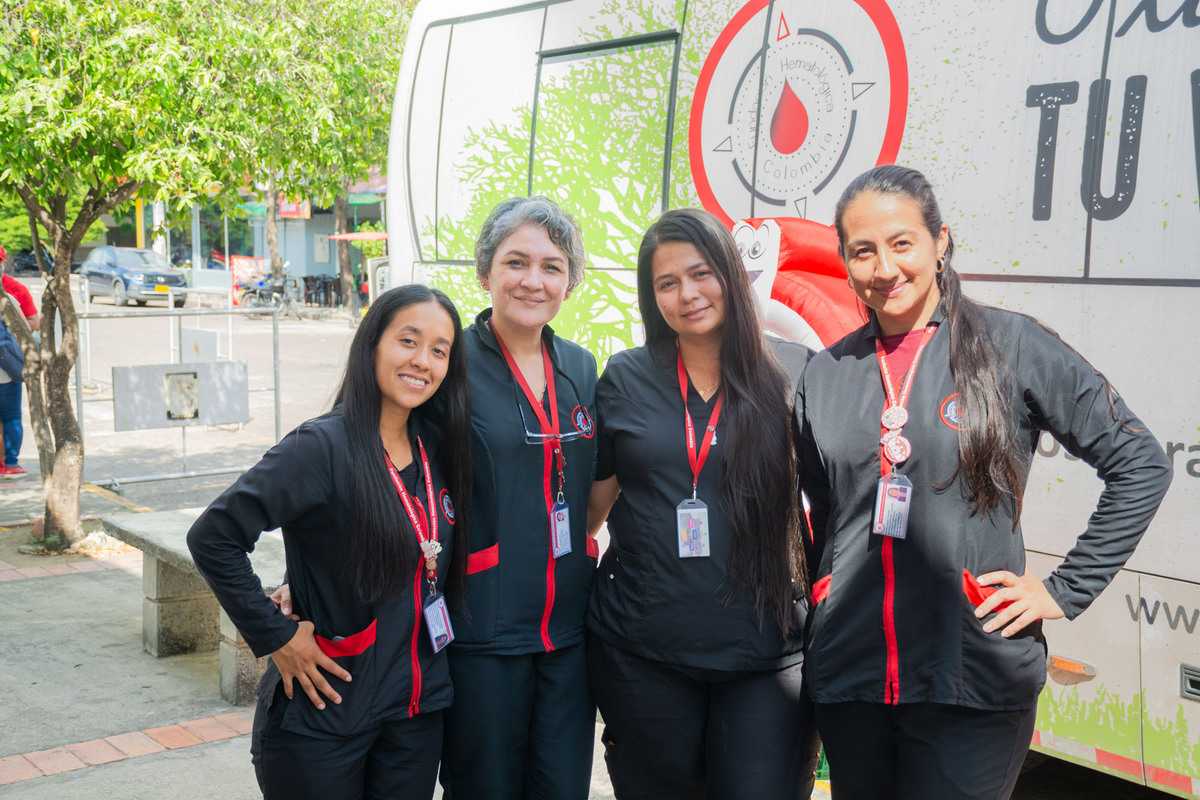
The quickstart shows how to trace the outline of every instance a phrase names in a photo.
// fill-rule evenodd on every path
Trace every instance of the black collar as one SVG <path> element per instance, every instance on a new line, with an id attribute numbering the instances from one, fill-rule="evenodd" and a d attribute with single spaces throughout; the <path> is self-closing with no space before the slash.
<path id="1" fill-rule="evenodd" d="M 498 356 L 502 357 L 496 338 L 489 323 L 493 312 L 493 308 L 487 307 L 475 317 L 474 329 L 483 345 L 495 352 Z M 548 324 L 543 327 L 542 335 L 543 341 L 550 355 L 556 371 L 563 372 L 560 366 L 560 358 L 559 339 L 550 325 Z"/>

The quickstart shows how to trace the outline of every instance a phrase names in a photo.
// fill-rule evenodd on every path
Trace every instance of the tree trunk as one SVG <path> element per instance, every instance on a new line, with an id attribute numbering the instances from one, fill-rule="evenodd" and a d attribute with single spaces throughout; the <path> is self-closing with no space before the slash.
<path id="1" fill-rule="evenodd" d="M 337 260 L 344 303 L 351 313 L 352 319 L 357 320 L 360 313 L 360 307 L 357 282 L 354 278 L 351 264 L 350 243 L 339 239 L 337 243 Z M 335 231 L 340 234 L 348 232 L 348 203 L 347 196 L 343 193 L 336 197 L 334 206 L 335 216 Z"/>
<path id="2" fill-rule="evenodd" d="M 283 271 L 283 262 L 279 252 L 278 239 L 277 206 L 277 192 L 274 180 L 270 178 L 267 185 L 267 199 L 266 204 L 267 208 L 265 228 L 266 239 L 270 261 L 270 271 L 272 276 L 278 279 L 282 277 Z"/>

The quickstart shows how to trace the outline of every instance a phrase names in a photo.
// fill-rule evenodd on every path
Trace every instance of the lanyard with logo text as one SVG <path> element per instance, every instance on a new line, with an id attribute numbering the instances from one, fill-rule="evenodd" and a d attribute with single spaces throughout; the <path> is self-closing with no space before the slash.
<path id="1" fill-rule="evenodd" d="M 417 442 L 427 495 L 427 513 L 420 514 L 397 469 L 385 450 L 385 456 L 390 478 L 404 508 L 418 541 L 421 553 L 425 561 L 426 578 L 429 583 L 430 595 L 436 591 L 437 557 L 442 548 L 439 540 L 434 490 L 429 461 L 422 440 L 418 435 Z"/>
<path id="2" fill-rule="evenodd" d="M 881 427 L 885 430 L 880 439 L 881 449 L 881 477 L 878 485 L 874 517 L 873 532 L 898 539 L 906 538 L 908 515 L 913 493 L 912 483 L 907 477 L 893 469 L 908 460 L 912 454 L 912 443 L 903 434 L 903 428 L 909 420 L 907 406 L 923 352 L 937 329 L 936 323 L 926 327 L 908 370 L 898 391 L 895 386 L 885 350 L 879 338 L 875 342 L 877 361 L 888 404 L 881 415 Z"/>
<path id="3" fill-rule="evenodd" d="M 683 408 L 685 428 L 685 441 L 692 478 L 692 498 L 683 500 L 677 507 L 677 532 L 679 556 L 683 558 L 710 556 L 710 548 L 707 506 L 697 498 L 698 481 L 716 437 L 716 430 L 723 405 L 723 391 L 718 394 L 697 453 L 697 439 L 694 424 L 688 408 L 687 396 L 688 376 L 681 352 L 677 359 L 677 373 Z"/>
<path id="4" fill-rule="evenodd" d="M 445 599 L 436 589 L 437 569 L 437 558 L 443 548 L 439 541 L 436 499 L 429 460 L 421 438 L 417 436 L 417 441 L 427 498 L 426 514 L 418 513 L 417 506 L 403 482 L 397 469 L 385 450 L 385 458 L 392 483 L 401 501 L 418 541 L 424 563 L 428 592 L 421 609 L 430 643 L 434 654 L 439 652 L 455 639 Z"/>
<path id="5" fill-rule="evenodd" d="M 554 498 L 547 497 L 552 554 L 556 559 L 571 553 L 570 516 L 564 493 L 565 481 L 565 454 L 560 437 L 561 433 L 553 362 L 544 341 L 541 347 L 545 380 L 550 409 L 548 417 L 540 399 L 535 396 L 514 358 L 496 329 L 489 321 L 489 325 L 513 378 L 517 383 L 536 416 L 543 434 L 547 436 L 543 441 L 544 453 L 552 455 L 556 464 L 558 477 L 557 492 Z"/>

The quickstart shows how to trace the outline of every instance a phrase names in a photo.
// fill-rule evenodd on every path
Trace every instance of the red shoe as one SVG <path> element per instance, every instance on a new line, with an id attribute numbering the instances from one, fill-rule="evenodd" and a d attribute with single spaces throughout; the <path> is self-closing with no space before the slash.
<path id="1" fill-rule="evenodd" d="M 22 466 L 10 466 L 4 465 L 0 474 L 0 478 L 7 480 L 17 480 L 25 477 L 28 473 Z"/>

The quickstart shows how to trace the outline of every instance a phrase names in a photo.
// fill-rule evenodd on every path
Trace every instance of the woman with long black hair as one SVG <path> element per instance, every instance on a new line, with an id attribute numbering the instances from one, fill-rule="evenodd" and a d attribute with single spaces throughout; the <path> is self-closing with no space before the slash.
<path id="1" fill-rule="evenodd" d="M 716 218 L 701 210 L 668 211 L 646 231 L 638 258 L 638 298 L 647 344 L 613 356 L 598 384 L 599 441 L 598 466 L 589 509 L 589 527 L 595 531 L 607 516 L 612 543 L 602 560 L 589 611 L 589 674 L 603 719 L 607 766 L 618 798 L 795 799 L 811 777 L 811 721 L 801 688 L 802 654 L 796 597 L 803 597 L 804 567 L 789 410 L 792 383 L 772 350 L 790 347 L 787 360 L 802 364 L 809 352 L 798 345 L 767 345 L 760 329 L 749 283 L 733 239 Z"/>
<path id="2" fill-rule="evenodd" d="M 806 678 L 830 765 L 834 797 L 857 800 L 926 798 L 995 800 L 1010 797 L 1033 732 L 1037 697 L 1046 677 L 1046 650 L 1041 621 L 1080 615 L 1129 558 L 1168 489 L 1171 468 L 1158 442 L 1098 372 L 1052 332 L 1027 316 L 978 304 L 964 296 L 952 262 L 954 245 L 928 180 L 913 169 L 883 165 L 853 180 L 836 205 L 836 227 L 851 286 L 871 312 L 868 324 L 810 360 L 796 400 L 801 485 L 812 503 L 814 604 L 808 632 Z M 1027 572 L 1020 520 L 1026 478 L 1040 432 L 1049 431 L 1069 452 L 1095 467 L 1106 485 L 1085 530 L 1063 562 L 1045 578 Z"/>
<path id="3" fill-rule="evenodd" d="M 453 700 L 445 649 L 454 636 L 446 608 L 461 601 L 467 554 L 454 533 L 465 524 L 471 487 L 470 414 L 461 323 L 453 303 L 439 291 L 412 284 L 386 292 L 373 304 L 356 332 L 334 408 L 291 432 L 209 507 L 188 533 L 188 543 L 197 567 L 256 655 L 271 657 L 260 687 L 250 748 L 260 786 L 267 799 L 432 797 L 442 745 L 442 712 Z M 247 556 L 263 531 L 282 527 L 294 616 L 282 614 L 265 594 Z"/>

